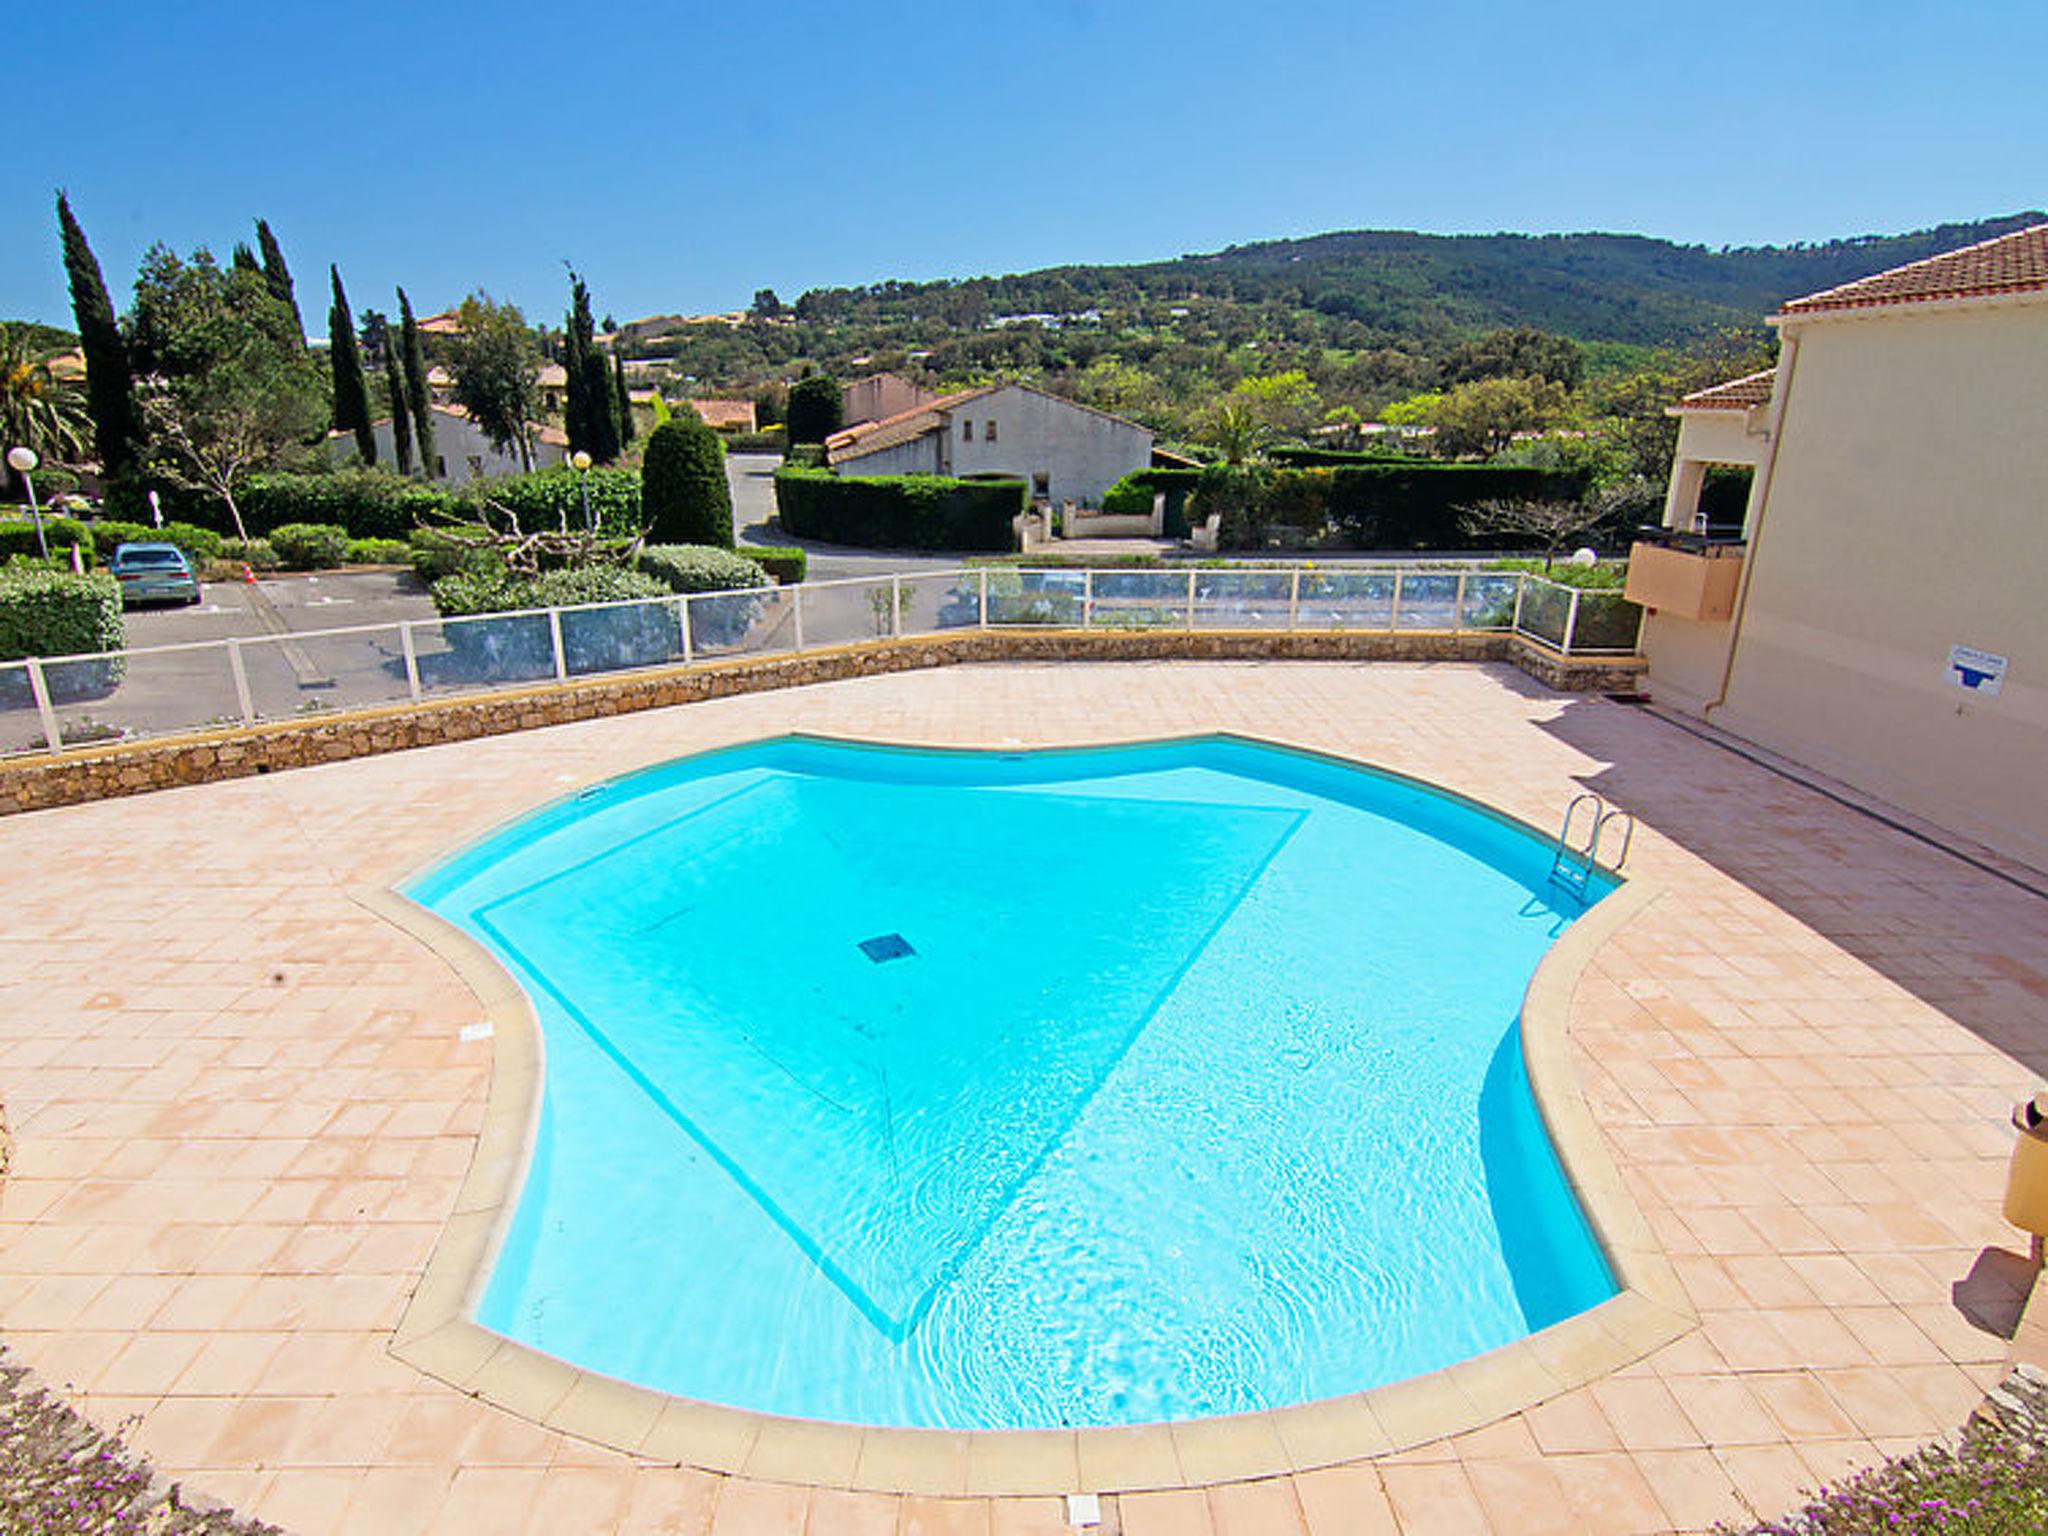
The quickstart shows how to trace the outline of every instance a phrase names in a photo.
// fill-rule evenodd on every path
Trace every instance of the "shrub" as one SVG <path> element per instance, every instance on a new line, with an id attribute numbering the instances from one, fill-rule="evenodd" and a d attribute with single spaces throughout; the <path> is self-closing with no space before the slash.
<path id="1" fill-rule="evenodd" d="M 280 558 L 269 540 L 260 537 L 245 541 L 234 539 L 220 539 L 216 544 L 218 561 L 229 568 L 232 575 L 243 563 L 258 571 L 274 571 L 281 568 Z"/>
<path id="2" fill-rule="evenodd" d="M 751 453 L 780 453 L 785 449 L 787 442 L 786 432 L 780 427 L 773 427 L 750 433 L 735 433 L 726 435 L 724 440 L 728 454 Z"/>
<path id="3" fill-rule="evenodd" d="M 787 413 L 788 440 L 793 444 L 820 444 L 840 428 L 843 418 L 843 394 L 837 380 L 826 374 L 816 374 L 796 382 L 789 390 Z"/>
<path id="4" fill-rule="evenodd" d="M 253 476 L 240 501 L 245 523 L 253 534 L 264 534 L 292 524 L 332 525 L 344 529 L 350 537 L 402 538 L 423 519 L 451 510 L 456 499 L 446 490 L 375 469 L 352 468 L 324 474 L 268 473 Z"/>
<path id="5" fill-rule="evenodd" d="M 344 557 L 345 563 L 352 565 L 403 565 L 410 561 L 413 547 L 406 540 L 385 538 L 351 539 L 347 544 Z"/>
<path id="6" fill-rule="evenodd" d="M 513 513 L 522 529 L 529 532 L 562 527 L 579 530 L 585 526 L 583 478 L 571 467 L 564 465 L 527 474 L 471 483 L 459 498 L 451 498 L 447 509 L 464 520 L 479 521 L 483 505 L 489 503 Z M 629 537 L 643 530 L 641 474 L 629 468 L 599 467 L 587 472 L 588 504 L 602 533 Z"/>
<path id="7" fill-rule="evenodd" d="M 1101 511 L 1107 515 L 1132 516 L 1149 516 L 1153 508 L 1154 492 L 1149 486 L 1140 483 L 1136 472 L 1122 478 L 1109 488 L 1102 497 Z"/>
<path id="8" fill-rule="evenodd" d="M 713 430 L 701 423 L 677 417 L 655 428 L 647 440 L 641 474 L 642 511 L 650 538 L 663 543 L 732 547 L 733 540 L 731 497 L 724 464 L 724 449 Z"/>
<path id="9" fill-rule="evenodd" d="M 738 553 L 757 563 L 778 582 L 786 585 L 804 582 L 807 574 L 807 551 L 795 546 L 747 546 L 739 549 Z"/>
<path id="10" fill-rule="evenodd" d="M 271 530 L 268 540 L 285 569 L 300 570 L 336 568 L 345 561 L 349 540 L 349 533 L 339 526 L 314 524 L 285 524 Z"/>
<path id="11" fill-rule="evenodd" d="M 122 543 L 159 542 L 157 531 L 141 523 L 109 520 L 100 520 L 89 525 L 93 540 L 96 554 L 101 562 L 105 562 Z"/>
<path id="12" fill-rule="evenodd" d="M 181 549 L 196 562 L 203 563 L 219 556 L 226 542 L 221 535 L 207 528 L 180 521 L 167 522 L 161 529 L 150 530 L 149 538 L 154 541 L 170 543 Z"/>
<path id="13" fill-rule="evenodd" d="M 0 571 L 0 660 L 87 654 L 123 648 L 126 639 L 119 582 L 107 574 L 15 568 Z M 62 701 L 103 693 L 118 683 L 124 671 L 121 657 L 63 664 L 47 667 L 45 677 L 53 698 Z M 10 671 L 0 676 L 0 701 L 11 707 L 25 707 L 31 702 L 24 672 Z"/>
<path id="14" fill-rule="evenodd" d="M 42 521 L 44 538 L 53 557 L 69 558 L 65 552 L 74 547 L 78 548 L 87 565 L 91 563 L 95 550 L 94 538 L 87 525 L 73 518 L 58 516 L 45 516 Z M 0 520 L 0 563 L 15 555 L 38 557 L 41 551 L 33 518 L 24 518 Z"/>
<path id="15" fill-rule="evenodd" d="M 1014 548 L 1013 522 L 1026 509 L 1028 490 L 1023 480 L 958 480 L 932 476 L 840 477 L 827 470 L 786 466 L 774 475 L 778 514 L 784 527 L 800 537 L 864 546 L 948 550 L 997 551 Z"/>
<path id="16" fill-rule="evenodd" d="M 434 582 L 431 595 L 445 619 L 536 608 L 668 598 L 670 589 L 650 575 L 614 566 L 586 566 L 549 572 L 531 580 L 477 571 L 458 572 Z M 660 663 L 680 654 L 680 638 L 672 605 L 565 612 L 560 618 L 564 665 L 572 675 Z M 535 618 L 449 624 L 442 629 L 456 670 L 471 680 L 525 680 L 553 675 L 554 653 L 549 625 Z"/>
<path id="17" fill-rule="evenodd" d="M 641 550 L 637 564 L 638 571 L 659 581 L 668 592 L 683 594 L 710 591 L 727 591 L 762 587 L 768 583 L 767 573 L 749 550 L 745 555 L 713 546 L 673 545 L 649 545 Z"/>

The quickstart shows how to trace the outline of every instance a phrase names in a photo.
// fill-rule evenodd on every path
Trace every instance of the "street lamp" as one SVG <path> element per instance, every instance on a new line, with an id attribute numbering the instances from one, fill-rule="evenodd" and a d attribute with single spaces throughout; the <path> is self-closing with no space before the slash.
<path id="1" fill-rule="evenodd" d="M 570 463 L 579 474 L 581 486 L 582 502 L 587 531 L 594 536 L 596 527 L 591 510 L 588 493 L 588 474 L 593 462 L 588 451 L 578 450 L 571 456 Z"/>
<path id="2" fill-rule="evenodd" d="M 8 464 L 21 475 L 26 486 L 33 520 L 35 524 L 41 557 L 47 559 L 49 555 L 42 519 L 33 486 L 32 473 L 39 465 L 39 456 L 28 446 L 17 446 L 9 450 L 7 457 Z"/>

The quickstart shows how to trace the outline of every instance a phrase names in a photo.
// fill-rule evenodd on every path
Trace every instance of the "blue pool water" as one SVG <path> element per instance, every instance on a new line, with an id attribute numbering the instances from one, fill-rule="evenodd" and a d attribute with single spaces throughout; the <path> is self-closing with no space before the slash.
<path id="1" fill-rule="evenodd" d="M 1580 903 L 1548 884 L 1548 844 L 1462 801 L 1353 766 L 1229 739 L 1033 754 L 919 752 L 787 738 L 670 763 L 543 810 L 428 873 L 407 894 L 482 940 L 526 987 L 546 1033 L 547 1075 L 539 1143 L 478 1321 L 578 1365 L 682 1395 L 779 1414 L 888 1425 L 991 1428 L 1135 1423 L 1243 1411 L 1352 1392 L 1454 1363 L 1604 1301 L 1614 1282 L 1557 1165 L 1524 1079 L 1516 1019 L 1528 976 Z"/>

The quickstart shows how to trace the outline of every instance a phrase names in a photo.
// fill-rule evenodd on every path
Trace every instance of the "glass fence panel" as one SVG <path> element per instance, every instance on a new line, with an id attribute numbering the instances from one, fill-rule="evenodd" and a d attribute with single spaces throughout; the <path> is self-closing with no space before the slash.
<path id="1" fill-rule="evenodd" d="M 1521 605 L 1519 631 L 1558 647 L 1562 647 L 1569 618 L 1571 589 L 1537 579 L 1525 582 Z"/>
<path id="2" fill-rule="evenodd" d="M 1188 618 L 1189 582 L 1185 572 L 1174 570 L 1127 570 L 1099 569 L 1093 572 L 1093 592 L 1090 625 L 1099 628 L 1184 628 Z"/>
<path id="3" fill-rule="evenodd" d="M 668 598 L 561 611 L 560 619 L 565 665 L 570 676 L 596 675 L 670 663 L 682 659 L 682 637 L 677 600 Z"/>
<path id="4" fill-rule="evenodd" d="M 1469 572 L 1466 577 L 1464 607 L 1460 627 L 1471 629 L 1507 629 L 1512 627 L 1519 576 L 1514 573 L 1492 572 Z"/>
<path id="5" fill-rule="evenodd" d="M 369 630 L 331 634 L 316 633 L 245 640 L 241 646 L 243 665 L 255 711 L 262 719 L 285 719 L 342 709 L 361 708 L 410 700 L 398 625 Z"/>
<path id="6" fill-rule="evenodd" d="M 27 667 L 21 663 L 0 664 L 0 757 L 45 748 L 43 724 L 35 704 Z"/>
<path id="7" fill-rule="evenodd" d="M 1289 628 L 1295 575 L 1289 570 L 1244 570 L 1199 569 L 1196 573 L 1195 627 L 1202 628 L 1241 629 Z"/>
<path id="8" fill-rule="evenodd" d="M 224 646 L 197 646 L 43 662 L 64 745 L 74 745 L 161 734 L 240 721 L 241 712 Z"/>
<path id="9" fill-rule="evenodd" d="M 423 693 L 439 696 L 554 678 L 552 635 L 545 614 L 525 613 L 418 622 L 413 628 Z"/>
<path id="10" fill-rule="evenodd" d="M 694 659 L 747 655 L 795 648 L 794 601 L 788 589 L 778 589 L 694 594 L 688 601 Z"/>
<path id="11" fill-rule="evenodd" d="M 1316 568 L 1303 570 L 1298 618 L 1298 628 L 1391 630 L 1393 619 L 1394 574 L 1384 571 L 1352 571 Z"/>
<path id="12" fill-rule="evenodd" d="M 979 623 L 979 582 L 976 573 L 947 571 L 907 575 L 902 578 L 903 588 L 916 590 L 907 598 L 903 621 L 905 633 L 928 633 L 974 626 Z"/>
<path id="13" fill-rule="evenodd" d="M 1084 575 L 1083 571 L 1023 570 L 1007 567 L 988 568 L 988 621 L 990 625 L 1079 625 L 1083 607 Z"/>
<path id="14" fill-rule="evenodd" d="M 1582 590 L 1577 622 L 1572 636 L 1571 649 L 1574 654 L 1585 652 L 1633 654 L 1637 649 L 1643 610 L 1614 589 Z"/>
<path id="15" fill-rule="evenodd" d="M 1403 572 L 1401 578 L 1398 624 L 1402 630 L 1448 630 L 1458 628 L 1458 575 L 1454 573 L 1428 572 Z"/>
<path id="16" fill-rule="evenodd" d="M 854 644 L 886 637 L 891 633 L 891 584 L 885 579 L 801 586 L 803 605 L 804 641 L 806 648 Z"/>

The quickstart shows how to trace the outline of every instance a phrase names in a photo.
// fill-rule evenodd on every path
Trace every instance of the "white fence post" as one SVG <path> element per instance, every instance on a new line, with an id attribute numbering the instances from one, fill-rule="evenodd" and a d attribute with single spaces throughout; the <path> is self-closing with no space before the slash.
<path id="1" fill-rule="evenodd" d="M 891 587 L 891 638 L 900 638 L 902 633 L 902 599 L 900 574 L 892 572 L 890 577 Z"/>
<path id="2" fill-rule="evenodd" d="M 239 638 L 231 637 L 226 642 L 228 659 L 240 711 L 244 723 L 252 725 L 257 722 Z"/>
<path id="3" fill-rule="evenodd" d="M 54 754 L 62 751 L 61 730 L 55 713 L 41 659 L 29 656 L 26 660 L 27 672 L 34 701 L 42 724 L 47 750 Z"/>
<path id="4" fill-rule="evenodd" d="M 1287 626 L 1290 632 L 1296 630 L 1298 625 L 1302 571 L 1301 567 L 1295 566 L 1292 572 L 1288 605 L 1288 617 Z"/>
<path id="5" fill-rule="evenodd" d="M 683 655 L 683 661 L 686 666 L 693 663 L 693 638 L 689 607 L 690 595 L 683 595 L 678 602 L 679 624 Z"/>
<path id="6" fill-rule="evenodd" d="M 1526 572 L 1518 572 L 1516 590 L 1510 627 L 1511 632 L 1519 634 L 1522 630 L 1523 603 L 1527 584 L 1528 576 Z"/>
<path id="7" fill-rule="evenodd" d="M 567 682 L 566 660 L 559 609 L 551 607 L 547 611 L 547 615 L 552 647 L 554 676 L 558 682 Z"/>
<path id="8" fill-rule="evenodd" d="M 978 627 L 984 629 L 988 628 L 988 569 L 984 567 L 979 570 L 978 619 Z"/>
<path id="9" fill-rule="evenodd" d="M 1084 590 L 1083 595 L 1082 628 L 1092 628 L 1094 603 L 1093 578 L 1093 567 L 1084 569 Z"/>
<path id="10" fill-rule="evenodd" d="M 1197 571 L 1191 567 L 1187 573 L 1185 621 L 1185 628 L 1189 631 L 1194 630 L 1197 596 Z"/>
<path id="11" fill-rule="evenodd" d="M 1403 573 L 1397 568 L 1393 573 L 1393 584 L 1388 631 L 1398 630 L 1400 626 L 1400 616 L 1402 601 Z"/>
<path id="12" fill-rule="evenodd" d="M 400 623 L 400 639 L 405 672 L 411 701 L 416 704 L 422 701 L 423 693 L 420 677 L 413 621 L 407 620 Z"/>
<path id="13" fill-rule="evenodd" d="M 794 649 L 799 652 L 805 649 L 803 585 L 797 582 L 792 589 L 793 615 Z"/>
<path id="14" fill-rule="evenodd" d="M 1465 621 L 1467 588 L 1467 573 L 1461 569 L 1457 576 L 1455 595 L 1455 603 L 1452 628 L 1454 632 L 1462 632 L 1466 627 Z"/>
<path id="15" fill-rule="evenodd" d="M 1570 655 L 1572 651 L 1580 605 L 1581 589 L 1572 588 L 1566 626 L 1564 630 L 1562 649 L 1564 654 Z"/>

